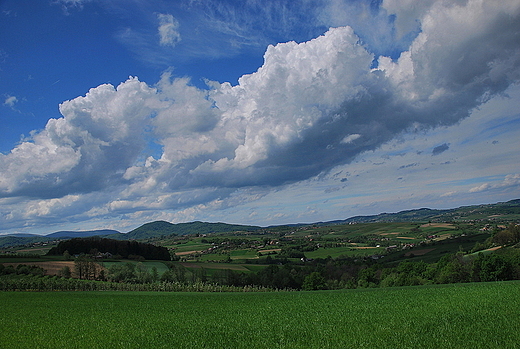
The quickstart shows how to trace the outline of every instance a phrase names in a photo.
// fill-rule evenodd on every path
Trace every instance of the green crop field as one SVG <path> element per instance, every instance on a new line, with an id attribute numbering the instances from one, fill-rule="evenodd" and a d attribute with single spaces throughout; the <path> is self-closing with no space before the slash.
<path id="1" fill-rule="evenodd" d="M 98 292 L 0 292 L 2 308 L 0 340 L 1 348 L 264 348 L 515 348 L 520 342 L 520 282 L 500 282 L 417 287 L 334 291 L 249 293 L 178 293 Z"/>

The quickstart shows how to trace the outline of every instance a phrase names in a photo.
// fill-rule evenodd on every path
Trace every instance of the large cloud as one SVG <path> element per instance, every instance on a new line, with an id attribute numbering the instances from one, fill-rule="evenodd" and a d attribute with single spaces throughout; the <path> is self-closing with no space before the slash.
<path id="1" fill-rule="evenodd" d="M 228 197 L 238 188 L 257 186 L 271 187 L 309 178 L 351 161 L 362 152 L 375 149 L 407 130 L 453 124 L 468 116 L 472 109 L 520 80 L 520 3 L 516 1 L 489 2 L 471 0 L 431 2 L 413 11 L 404 11 L 394 2 L 385 2 L 383 6 L 396 15 L 398 31 L 412 30 L 412 17 L 421 24 L 421 32 L 397 61 L 387 57 L 375 57 L 350 27 L 335 28 L 313 40 L 301 43 L 290 42 L 267 47 L 263 65 L 255 73 L 241 77 L 238 84 L 208 82 L 210 90 L 202 90 L 190 85 L 189 79 L 174 79 L 166 72 L 154 89 L 133 77 L 116 88 L 102 84 L 82 97 L 63 103 L 60 108 L 63 118 L 50 120 L 44 129 L 6 155 L 0 154 L 0 195 L 4 197 L 28 196 L 38 198 L 56 198 L 111 189 L 116 197 L 105 203 L 103 209 L 93 208 L 88 212 L 109 212 L 187 207 Z M 147 143 L 151 140 L 161 148 L 161 156 L 146 157 Z"/>

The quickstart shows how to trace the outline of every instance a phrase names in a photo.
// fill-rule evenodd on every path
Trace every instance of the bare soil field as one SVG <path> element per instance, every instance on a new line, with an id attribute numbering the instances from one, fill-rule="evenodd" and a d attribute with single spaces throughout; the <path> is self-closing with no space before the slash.
<path id="1" fill-rule="evenodd" d="M 200 253 L 203 251 L 193 250 L 195 251 L 192 251 L 178 252 L 174 254 L 178 256 L 188 255 L 196 253 Z"/>

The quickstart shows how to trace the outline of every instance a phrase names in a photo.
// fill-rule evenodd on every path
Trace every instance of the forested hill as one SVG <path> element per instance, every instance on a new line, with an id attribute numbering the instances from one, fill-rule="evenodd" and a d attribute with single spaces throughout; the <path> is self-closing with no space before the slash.
<path id="1" fill-rule="evenodd" d="M 115 230 L 105 229 L 103 230 L 78 231 L 61 231 L 53 233 L 46 235 L 46 237 L 51 238 L 69 238 L 97 236 L 106 235 L 117 234 L 121 233 Z"/>
<path id="2" fill-rule="evenodd" d="M 242 225 L 237 225 L 222 223 L 210 223 L 197 221 L 193 222 L 173 224 L 165 221 L 155 221 L 143 225 L 125 234 L 119 234 L 114 236 L 110 236 L 110 238 L 123 239 L 147 239 L 161 236 L 174 235 L 200 234 L 217 233 L 240 231 L 253 231 L 261 229 L 262 227 Z"/>

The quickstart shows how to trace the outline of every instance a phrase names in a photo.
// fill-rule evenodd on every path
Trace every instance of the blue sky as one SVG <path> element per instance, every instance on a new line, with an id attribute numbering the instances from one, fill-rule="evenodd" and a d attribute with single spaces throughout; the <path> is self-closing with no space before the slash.
<path id="1" fill-rule="evenodd" d="M 111 228 L 126 232 L 146 222 L 161 219 L 176 223 L 195 220 L 262 225 L 322 221 L 423 207 L 445 208 L 520 198 L 520 154 L 517 149 L 520 132 L 520 1 L 508 0 L 493 4 L 475 0 L 382 1 L 344 0 L 155 1 L 147 0 L 5 0 L 0 2 L 0 233 L 25 232 L 43 234 L 65 229 L 76 230 Z"/>

